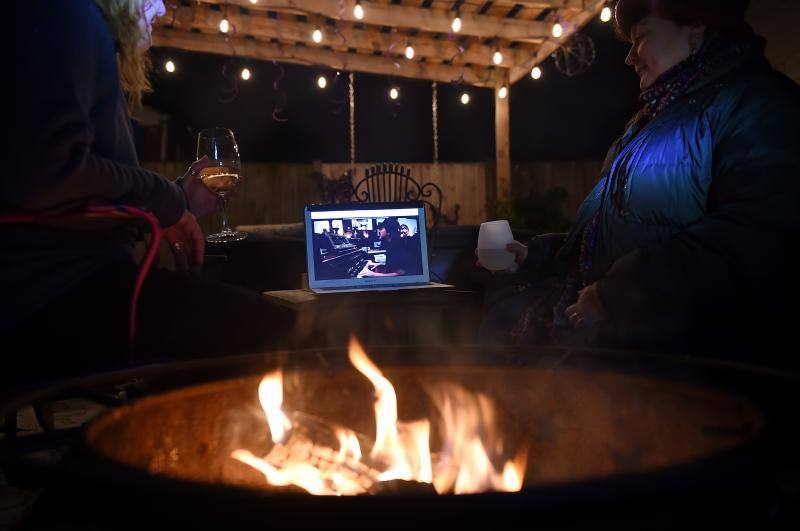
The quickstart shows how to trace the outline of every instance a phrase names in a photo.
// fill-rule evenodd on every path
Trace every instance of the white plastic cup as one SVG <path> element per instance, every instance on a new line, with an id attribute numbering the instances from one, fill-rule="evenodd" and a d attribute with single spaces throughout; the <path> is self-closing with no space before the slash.
<path id="1" fill-rule="evenodd" d="M 507 250 L 507 244 L 513 242 L 513 235 L 509 224 L 507 220 L 498 220 L 482 223 L 479 232 L 477 250 L 478 259 L 481 265 L 487 269 L 493 271 L 500 271 L 510 268 L 514 262 L 515 254 Z"/>

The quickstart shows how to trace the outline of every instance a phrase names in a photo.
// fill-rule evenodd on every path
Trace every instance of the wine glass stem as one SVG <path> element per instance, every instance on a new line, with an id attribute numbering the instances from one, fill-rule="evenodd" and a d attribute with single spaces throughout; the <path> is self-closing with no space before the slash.
<path id="1" fill-rule="evenodd" d="M 230 230 L 227 219 L 226 212 L 227 199 L 224 197 L 220 197 L 221 211 L 222 231 L 220 232 L 225 233 L 230 232 Z"/>

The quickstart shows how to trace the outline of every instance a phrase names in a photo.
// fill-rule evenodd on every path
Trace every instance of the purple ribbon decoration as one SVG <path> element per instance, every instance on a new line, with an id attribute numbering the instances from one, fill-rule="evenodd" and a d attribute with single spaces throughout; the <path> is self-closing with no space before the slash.
<path id="1" fill-rule="evenodd" d="M 272 116 L 271 114 L 273 120 L 279 122 L 287 122 L 289 118 L 284 118 L 279 116 L 283 111 L 287 101 L 285 91 L 279 87 L 279 82 L 285 77 L 285 72 L 282 66 L 275 59 L 272 62 L 274 66 L 278 67 L 279 71 L 279 75 L 273 82 L 273 88 L 278 94 L 278 102 L 273 109 Z"/>

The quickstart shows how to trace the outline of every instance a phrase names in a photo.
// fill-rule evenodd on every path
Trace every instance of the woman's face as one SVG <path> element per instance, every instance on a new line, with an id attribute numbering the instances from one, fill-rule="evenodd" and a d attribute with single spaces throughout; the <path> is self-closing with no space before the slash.
<path id="1" fill-rule="evenodd" d="M 631 32 L 632 45 L 626 60 L 626 64 L 633 67 L 640 79 L 640 89 L 644 90 L 652 86 L 656 79 L 668 69 L 689 57 L 693 51 L 693 47 L 699 47 L 704 33 L 704 26 L 679 25 L 674 21 L 654 16 L 648 16 L 633 26 Z"/>
<path id="2" fill-rule="evenodd" d="M 142 7 L 142 12 L 143 16 L 140 20 L 140 24 L 143 25 L 142 29 L 145 36 L 143 47 L 150 48 L 152 29 L 155 19 L 164 15 L 166 11 L 165 5 L 163 0 L 144 0 Z"/>

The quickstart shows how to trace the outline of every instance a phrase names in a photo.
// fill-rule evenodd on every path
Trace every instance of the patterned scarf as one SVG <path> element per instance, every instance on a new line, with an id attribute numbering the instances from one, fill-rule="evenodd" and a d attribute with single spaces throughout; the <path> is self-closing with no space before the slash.
<path id="1" fill-rule="evenodd" d="M 733 64 L 740 57 L 763 46 L 761 39 L 754 36 L 746 36 L 735 38 L 713 31 L 708 31 L 703 45 L 699 51 L 661 74 L 650 88 L 644 90 L 639 97 L 640 102 L 644 105 L 639 114 L 644 118 L 651 119 L 668 107 L 671 103 L 685 94 L 689 88 L 724 66 Z"/>

